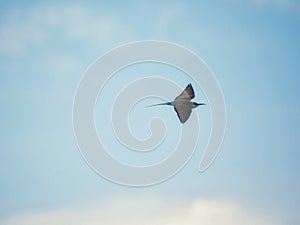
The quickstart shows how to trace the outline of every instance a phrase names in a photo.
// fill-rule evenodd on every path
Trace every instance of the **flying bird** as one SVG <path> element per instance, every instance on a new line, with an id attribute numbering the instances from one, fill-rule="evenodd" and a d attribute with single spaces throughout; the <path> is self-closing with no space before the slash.
<path id="1" fill-rule="evenodd" d="M 204 103 L 200 103 L 192 102 L 191 99 L 193 99 L 195 96 L 193 88 L 191 84 L 188 84 L 186 88 L 184 89 L 180 95 L 176 97 L 174 101 L 163 103 L 152 105 L 147 106 L 149 107 L 161 105 L 165 105 L 174 106 L 174 108 L 180 121 L 182 124 L 186 122 L 188 119 L 192 111 L 192 109 L 197 107 L 200 105 L 207 105 Z"/>

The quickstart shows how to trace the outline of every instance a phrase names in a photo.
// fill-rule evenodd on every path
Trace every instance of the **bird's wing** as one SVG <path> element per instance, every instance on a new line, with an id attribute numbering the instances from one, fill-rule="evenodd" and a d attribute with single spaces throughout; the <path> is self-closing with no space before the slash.
<path id="1" fill-rule="evenodd" d="M 174 99 L 177 100 L 190 100 L 194 98 L 195 97 L 193 88 L 191 84 L 188 84 L 187 86 L 181 94 Z"/>
<path id="2" fill-rule="evenodd" d="M 175 106 L 174 107 L 174 108 L 177 114 L 179 119 L 182 124 L 186 122 L 188 119 L 190 115 L 192 110 L 191 109 L 191 108 L 184 105 L 177 105 Z"/>

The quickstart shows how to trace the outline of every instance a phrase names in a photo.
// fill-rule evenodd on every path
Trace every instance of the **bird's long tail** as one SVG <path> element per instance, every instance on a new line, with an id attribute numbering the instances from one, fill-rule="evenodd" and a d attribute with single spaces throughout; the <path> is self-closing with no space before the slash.
<path id="1" fill-rule="evenodd" d="M 166 103 L 162 103 L 151 105 L 146 106 L 149 107 L 150 107 L 162 105 L 171 105 L 171 102 L 167 102 Z"/>

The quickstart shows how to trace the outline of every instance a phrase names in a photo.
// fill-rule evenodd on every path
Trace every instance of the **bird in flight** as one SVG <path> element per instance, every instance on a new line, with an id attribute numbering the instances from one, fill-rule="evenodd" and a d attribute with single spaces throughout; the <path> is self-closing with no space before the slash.
<path id="1" fill-rule="evenodd" d="M 174 106 L 174 108 L 180 121 L 182 124 L 186 122 L 188 119 L 192 111 L 192 109 L 197 107 L 200 105 L 207 105 L 204 103 L 200 103 L 192 102 L 191 99 L 193 99 L 195 96 L 193 88 L 191 84 L 188 84 L 186 88 L 184 89 L 180 95 L 176 97 L 174 101 L 163 103 L 152 105 L 147 106 L 149 107 L 161 105 L 165 105 Z"/>

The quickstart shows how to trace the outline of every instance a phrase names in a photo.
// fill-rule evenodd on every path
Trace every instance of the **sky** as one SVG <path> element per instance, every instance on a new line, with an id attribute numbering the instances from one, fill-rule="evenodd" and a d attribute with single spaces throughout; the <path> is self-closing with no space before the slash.
<path id="1" fill-rule="evenodd" d="M 49 2 L 27 1 L 13 1 L 0 3 L 0 166 L 0 225 L 71 224 L 77 225 L 110 224 L 208 224 L 215 225 L 224 224 L 295 225 L 300 223 L 300 151 L 300 102 L 299 76 L 300 72 L 300 2 L 291 0 L 221 0 L 217 1 L 110 1 L 53 1 Z M 203 129 L 198 147 L 189 163 L 177 174 L 165 182 L 153 186 L 136 188 L 119 185 L 108 181 L 97 174 L 87 165 L 77 147 L 73 132 L 72 111 L 74 96 L 81 78 L 89 66 L 99 57 L 113 48 L 130 42 L 142 40 L 161 40 L 176 43 L 193 51 L 204 60 L 215 75 L 222 89 L 226 105 L 227 117 L 226 134 L 219 154 L 213 164 L 203 174 L 197 171 L 209 133 L 210 108 L 200 108 L 196 111 Z M 166 156 L 168 152 L 156 153 L 149 158 L 126 155 L 112 133 L 108 122 L 103 130 L 100 123 L 105 123 L 110 110 L 109 99 L 126 85 L 139 77 L 158 76 L 165 77 L 183 88 L 191 81 L 173 68 L 165 68 L 161 65 L 148 64 L 126 69 L 119 72 L 133 75 L 125 77 L 117 74 L 107 85 L 95 108 L 98 133 L 104 135 L 107 145 L 116 146 L 114 154 L 129 163 L 146 164 Z M 142 138 L 148 135 L 144 119 L 153 116 L 161 116 L 169 126 L 166 139 L 167 144 L 177 137 L 175 131 L 180 125 L 173 110 L 165 108 L 145 112 L 142 101 L 132 112 L 133 127 Z M 206 101 L 200 87 L 194 84 L 197 102 Z M 158 99 L 148 99 L 145 103 L 155 104 Z M 100 103 L 107 107 L 102 113 Z M 144 114 L 139 116 L 140 109 Z"/>

